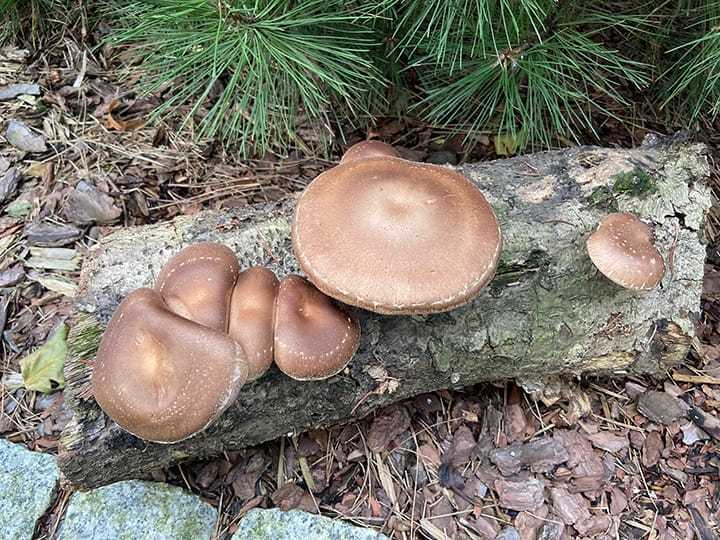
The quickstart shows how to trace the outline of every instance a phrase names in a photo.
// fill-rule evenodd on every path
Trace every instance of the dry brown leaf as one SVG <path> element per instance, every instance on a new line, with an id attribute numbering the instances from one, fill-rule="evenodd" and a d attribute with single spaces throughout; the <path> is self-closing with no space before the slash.
<path id="1" fill-rule="evenodd" d="M 120 103 L 118 99 L 113 99 L 108 107 L 108 111 L 106 116 L 105 123 L 107 128 L 119 131 L 129 131 L 140 128 L 145 125 L 145 119 L 140 119 L 140 118 L 125 120 L 113 115 L 113 111 L 119 107 Z"/>

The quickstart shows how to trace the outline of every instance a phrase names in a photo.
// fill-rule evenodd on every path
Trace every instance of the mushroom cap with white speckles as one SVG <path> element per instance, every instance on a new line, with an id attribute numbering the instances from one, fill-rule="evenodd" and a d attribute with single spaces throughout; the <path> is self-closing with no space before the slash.
<path id="1" fill-rule="evenodd" d="M 190 245 L 183 249 L 169 260 L 158 275 L 155 289 L 161 294 L 171 311 L 187 319 L 222 332 L 227 331 L 230 302 L 234 284 L 240 272 L 238 261 L 233 251 L 221 244 L 210 242 L 203 242 Z"/>
<path id="2" fill-rule="evenodd" d="M 247 354 L 249 368 L 248 381 L 255 380 L 265 373 L 272 363 L 273 357 L 273 325 L 274 309 L 279 283 L 278 279 L 272 271 L 264 267 L 253 267 L 241 272 L 234 286 L 230 308 L 228 334 L 235 340 L 240 343 Z"/>
<path id="3" fill-rule="evenodd" d="M 290 275 L 281 281 L 276 301 L 276 308 L 274 322 L 274 339 L 275 361 L 279 369 L 292 378 L 299 380 L 318 380 L 327 378 L 341 371 L 350 361 L 358 346 L 360 331 L 359 323 L 305 279 L 296 275 Z"/>
<path id="4" fill-rule="evenodd" d="M 345 303 L 383 314 L 421 314 L 447 311 L 473 299 L 494 277 L 502 245 L 500 228 L 492 208 L 478 188 L 460 174 L 448 168 L 391 157 L 367 157 L 342 163 L 317 177 L 304 192 L 297 204 L 292 234 L 294 252 L 302 269 L 321 291 Z"/>
<path id="5" fill-rule="evenodd" d="M 386 143 L 375 140 L 367 140 L 355 144 L 346 150 L 341 159 L 341 163 L 346 163 L 358 159 L 362 159 L 370 157 L 395 157 L 399 159 L 400 155 L 394 147 Z"/>
<path id="6" fill-rule="evenodd" d="M 663 258 L 654 245 L 652 229 L 631 213 L 613 213 L 604 218 L 594 233 L 587 240 L 587 251 L 592 261 L 601 273 L 614 282 L 626 288 L 642 290 L 655 288 L 660 282 L 665 272 Z"/>
<path id="7" fill-rule="evenodd" d="M 100 407 L 123 429 L 141 438 L 154 442 L 169 443 L 185 439 L 205 429 L 235 400 L 240 388 L 247 378 L 248 369 L 245 354 L 241 346 L 226 334 L 188 320 L 170 311 L 160 295 L 152 289 L 142 288 L 129 294 L 113 315 L 102 338 L 92 375 L 93 394 Z"/>

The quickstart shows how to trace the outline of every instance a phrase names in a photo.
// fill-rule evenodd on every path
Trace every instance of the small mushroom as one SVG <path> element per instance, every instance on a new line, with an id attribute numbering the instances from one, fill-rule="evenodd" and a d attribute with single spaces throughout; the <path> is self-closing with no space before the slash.
<path id="1" fill-rule="evenodd" d="M 95 398 L 104 411 L 123 429 L 146 440 L 164 443 L 176 442 L 190 437 L 206 428 L 234 401 L 248 374 L 246 356 L 241 346 L 226 334 L 174 314 L 155 290 L 144 288 L 130 293 L 121 304 L 110 321 L 101 341 L 92 375 L 92 385 Z"/>
<path id="2" fill-rule="evenodd" d="M 208 327 L 225 332 L 228 326 L 228 315 L 233 287 L 240 271 L 237 259 L 232 250 L 218 243 L 205 242 L 190 245 L 171 258 L 161 271 L 156 282 L 156 290 L 160 293 L 170 310 L 185 318 Z"/>
<path id="3" fill-rule="evenodd" d="M 271 365 L 273 358 L 273 321 L 275 302 L 278 290 L 279 282 L 273 271 L 263 267 L 255 267 L 243 271 L 239 276 L 234 287 L 231 300 L 228 332 L 230 336 L 242 345 L 248 356 L 249 373 L 248 380 L 252 381 L 261 376 Z"/>
<path id="4" fill-rule="evenodd" d="M 456 171 L 445 167 L 408 161 L 392 155 L 381 143 L 367 141 L 357 150 L 351 148 L 342 162 L 314 179 L 298 201 L 292 231 L 293 249 L 301 267 L 313 284 L 326 294 L 345 303 L 383 314 L 423 314 L 447 311 L 474 299 L 495 275 L 502 244 L 500 228 L 492 208 L 477 187 Z"/>
<path id="5" fill-rule="evenodd" d="M 613 213 L 604 218 L 594 233 L 587 240 L 587 251 L 592 261 L 601 273 L 614 282 L 626 288 L 643 290 L 655 288 L 660 282 L 664 274 L 665 268 L 662 256 L 654 245 L 653 233 L 650 227 L 630 213 Z"/>
<path id="6" fill-rule="evenodd" d="M 329 298 L 300 276 L 290 275 L 281 281 L 276 302 L 274 333 L 275 361 L 279 369 L 292 378 L 299 380 L 316 380 L 328 378 L 342 370 L 349 362 L 358 346 L 360 330 L 358 322 L 342 310 Z"/>
<path id="7" fill-rule="evenodd" d="M 358 143 L 350 147 L 344 154 L 341 159 L 341 163 L 346 163 L 357 159 L 361 159 L 369 157 L 393 157 L 400 158 L 400 154 L 391 145 L 375 140 L 367 140 Z"/>

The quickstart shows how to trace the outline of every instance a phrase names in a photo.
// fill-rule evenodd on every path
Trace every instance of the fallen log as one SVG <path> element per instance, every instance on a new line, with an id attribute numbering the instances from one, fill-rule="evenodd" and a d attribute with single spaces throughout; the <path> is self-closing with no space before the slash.
<path id="1" fill-rule="evenodd" d="M 75 414 L 62 435 L 58 462 L 66 480 L 83 489 L 143 475 L 154 468 L 253 445 L 293 432 L 341 423 L 365 416 L 375 408 L 422 393 L 492 380 L 513 379 L 526 383 L 559 374 L 659 374 L 684 358 L 694 333 L 693 324 L 699 311 L 705 253 L 703 234 L 705 216 L 710 204 L 710 192 L 702 180 L 709 173 L 703 146 L 657 142 L 628 150 L 581 147 L 465 166 L 461 171 L 481 188 L 492 204 L 503 228 L 504 247 L 498 272 L 490 286 L 474 302 L 446 313 L 427 316 L 382 316 L 355 309 L 363 328 L 359 351 L 345 371 L 325 381 L 299 383 L 275 369 L 243 389 L 238 399 L 216 424 L 200 435 L 173 445 L 149 444 L 121 430 L 95 404 L 89 384 L 93 358 L 103 327 L 122 298 L 131 290 L 152 284 L 162 265 L 181 248 L 193 242 L 208 240 L 224 243 L 236 251 L 242 266 L 267 265 L 281 276 L 297 271 L 289 234 L 295 199 L 236 210 L 206 212 L 161 224 L 116 230 L 89 252 L 83 266 L 66 368 L 66 401 Z M 613 284 L 596 271 L 585 252 L 585 241 L 603 216 L 614 210 L 631 211 L 656 227 L 656 242 L 668 269 L 660 287 L 648 292 L 629 291 Z"/>

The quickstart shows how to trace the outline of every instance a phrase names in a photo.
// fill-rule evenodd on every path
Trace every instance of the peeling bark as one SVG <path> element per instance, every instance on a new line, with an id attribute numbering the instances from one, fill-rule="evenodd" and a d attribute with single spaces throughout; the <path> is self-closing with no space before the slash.
<path id="1" fill-rule="evenodd" d="M 164 263 L 183 246 L 199 241 L 220 241 L 236 251 L 242 266 L 267 265 L 281 276 L 298 270 L 290 245 L 290 230 L 294 201 L 180 217 L 169 223 L 119 230 L 104 238 L 91 252 L 84 263 L 66 370 L 66 400 L 75 414 L 62 436 L 59 461 L 66 480 L 84 489 L 146 474 L 149 470 L 191 457 L 204 457 L 270 440 L 282 435 L 357 419 L 379 407 L 417 394 L 490 380 L 515 379 L 529 384 L 551 375 L 659 373 L 684 358 L 693 335 L 693 323 L 699 312 L 704 260 L 703 226 L 711 195 L 702 181 L 709 172 L 702 145 L 660 144 L 626 150 L 581 147 L 465 166 L 461 171 L 481 188 L 495 209 L 503 229 L 504 247 L 497 276 L 475 302 L 446 313 L 427 316 L 380 316 L 356 309 L 362 328 L 361 347 L 346 371 L 324 382 L 297 382 L 275 370 L 243 388 L 237 402 L 205 433 L 173 445 L 149 444 L 126 433 L 106 417 L 93 400 L 88 382 L 100 332 L 123 297 L 134 288 L 150 285 Z M 585 252 L 585 240 L 610 209 L 633 212 L 656 227 L 657 244 L 669 269 L 659 289 L 641 293 L 621 289 L 597 273 Z"/>

